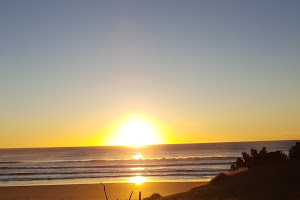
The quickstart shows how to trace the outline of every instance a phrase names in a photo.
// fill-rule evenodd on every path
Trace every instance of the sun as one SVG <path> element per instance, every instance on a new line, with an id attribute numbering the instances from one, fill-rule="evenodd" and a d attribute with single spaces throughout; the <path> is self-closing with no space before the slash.
<path id="1" fill-rule="evenodd" d="M 140 146 L 160 143 L 156 129 L 154 127 L 144 120 L 140 119 L 131 119 L 123 124 L 119 130 L 118 137 L 117 135 L 116 145 L 135 146 Z"/>

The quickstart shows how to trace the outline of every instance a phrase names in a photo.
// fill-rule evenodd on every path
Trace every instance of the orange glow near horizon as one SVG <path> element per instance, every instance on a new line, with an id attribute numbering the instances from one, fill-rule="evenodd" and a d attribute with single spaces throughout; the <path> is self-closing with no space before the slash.
<path id="1" fill-rule="evenodd" d="M 282 140 L 299 140 L 299 131 L 283 131 L 275 126 L 273 127 L 262 127 L 265 129 L 261 131 L 261 127 L 250 127 L 246 124 L 238 125 L 240 124 L 231 125 L 229 122 L 222 126 L 214 126 L 222 122 L 216 120 L 215 124 L 208 121 L 203 122 L 193 119 L 177 119 L 171 120 L 171 116 L 167 121 L 163 116 L 149 112 L 137 113 L 128 111 L 123 113 L 119 113 L 118 117 L 111 115 L 105 119 L 98 119 L 94 116 L 83 120 L 82 124 L 78 122 L 78 125 L 70 124 L 65 125 L 53 123 L 53 127 L 45 125 L 39 126 L 29 123 L 27 127 L 19 126 L 14 126 L 12 130 L 5 126 L 1 127 L 3 132 L 11 133 L 11 136 L 3 137 L 0 143 L 0 148 L 28 148 L 51 147 L 66 147 L 89 146 L 130 146 L 135 148 L 139 148 L 139 146 L 157 144 L 205 143 L 228 142 Z M 144 159 L 138 155 L 133 159 Z M 13 134 L 17 137 L 12 137 Z M 42 136 L 40 133 L 44 133 Z"/>

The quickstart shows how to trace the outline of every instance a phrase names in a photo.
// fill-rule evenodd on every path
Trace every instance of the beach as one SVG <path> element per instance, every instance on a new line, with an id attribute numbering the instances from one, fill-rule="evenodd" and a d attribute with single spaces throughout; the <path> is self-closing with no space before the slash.
<path id="1" fill-rule="evenodd" d="M 18 186 L 0 187 L 0 200 L 59 200 L 105 200 L 105 195 L 103 190 L 103 186 L 99 183 L 100 184 L 83 184 L 61 185 L 47 185 L 25 186 Z M 109 200 L 114 200 L 118 199 L 122 200 L 129 199 L 131 192 L 133 191 L 132 199 L 138 199 L 138 194 L 140 190 L 142 193 L 142 198 L 148 197 L 154 193 L 158 193 L 164 196 L 182 192 L 186 192 L 195 187 L 206 184 L 205 182 L 147 182 L 139 185 L 134 183 L 105 183 L 107 195 Z"/>

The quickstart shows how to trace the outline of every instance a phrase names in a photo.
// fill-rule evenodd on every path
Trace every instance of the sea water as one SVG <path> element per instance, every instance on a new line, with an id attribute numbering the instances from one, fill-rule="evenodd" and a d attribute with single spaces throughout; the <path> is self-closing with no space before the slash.
<path id="1" fill-rule="evenodd" d="M 111 182 L 136 182 L 138 183 L 148 181 L 207 181 L 219 173 L 228 171 L 230 166 L 243 151 L 248 152 L 253 148 L 260 150 L 264 145 L 268 151 L 274 151 L 278 150 L 287 153 L 289 148 L 297 141 L 264 141 L 262 142 L 241 142 L 219 143 L 176 144 L 158 145 L 139 147 L 71 147 L 49 148 L 0 149 L 0 186 L 22 185 L 59 184 L 88 183 Z"/>

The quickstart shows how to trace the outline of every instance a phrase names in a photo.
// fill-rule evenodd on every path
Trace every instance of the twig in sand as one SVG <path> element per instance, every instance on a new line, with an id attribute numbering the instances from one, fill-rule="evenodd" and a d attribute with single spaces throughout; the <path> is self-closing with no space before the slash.
<path id="1" fill-rule="evenodd" d="M 129 199 L 130 200 L 133 193 L 133 191 L 132 191 L 130 196 Z"/>
<path id="2" fill-rule="evenodd" d="M 101 182 L 100 182 L 104 188 L 104 192 L 105 194 L 106 200 L 108 200 L 107 193 L 106 192 L 105 185 Z"/>

